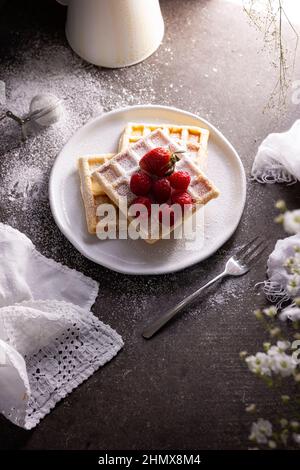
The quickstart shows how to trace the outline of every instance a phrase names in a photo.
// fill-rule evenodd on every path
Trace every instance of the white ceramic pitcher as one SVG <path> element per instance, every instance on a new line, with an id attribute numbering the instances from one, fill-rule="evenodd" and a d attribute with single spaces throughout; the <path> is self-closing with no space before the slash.
<path id="1" fill-rule="evenodd" d="M 163 37 L 164 31 L 164 24 L 158 0 L 56 0 L 63 5 L 68 5 L 68 10 L 66 26 L 66 34 L 69 44 L 76 53 L 89 62 L 99 66 L 114 68 L 132 65 L 145 59 L 157 49 Z"/>

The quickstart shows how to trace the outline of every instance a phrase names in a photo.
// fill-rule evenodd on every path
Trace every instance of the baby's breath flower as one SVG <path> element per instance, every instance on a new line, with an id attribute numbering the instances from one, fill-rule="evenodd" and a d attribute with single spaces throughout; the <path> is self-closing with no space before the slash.
<path id="1" fill-rule="evenodd" d="M 276 327 L 274 329 L 273 327 L 270 331 L 270 333 L 271 337 L 275 337 L 280 335 L 281 333 L 281 332 L 280 328 Z"/>
<path id="2" fill-rule="evenodd" d="M 270 306 L 270 307 L 263 309 L 263 311 L 264 315 L 270 318 L 274 318 L 277 314 L 277 308 L 274 306 Z"/>
<path id="3" fill-rule="evenodd" d="M 284 263 L 284 267 L 291 269 L 295 264 L 295 258 L 293 257 L 288 257 Z"/>
<path id="4" fill-rule="evenodd" d="M 290 424 L 291 429 L 295 431 L 297 431 L 299 428 L 299 422 L 297 421 L 291 421 Z"/>
<path id="5" fill-rule="evenodd" d="M 243 359 L 246 357 L 248 353 L 246 352 L 248 351 L 241 351 L 239 354 L 240 358 Z"/>
<path id="6" fill-rule="evenodd" d="M 283 428 L 287 427 L 288 423 L 288 420 L 284 418 L 281 418 L 280 420 L 280 424 L 282 428 Z"/>
<path id="7" fill-rule="evenodd" d="M 284 220 L 284 214 L 281 214 L 279 215 L 274 218 L 274 222 L 278 224 L 283 224 Z"/>
<path id="8" fill-rule="evenodd" d="M 271 373 L 269 358 L 267 354 L 258 352 L 255 356 L 250 356 L 246 358 L 246 362 L 251 372 L 258 375 L 267 376 L 271 376 L 272 372 Z"/>
<path id="9" fill-rule="evenodd" d="M 277 200 L 275 204 L 275 208 L 276 208 L 282 211 L 286 211 L 287 209 L 287 208 L 286 204 L 284 200 Z"/>
<path id="10" fill-rule="evenodd" d="M 291 343 L 288 341 L 278 341 L 277 344 L 277 346 L 281 352 L 284 351 L 285 351 L 291 347 Z"/>
<path id="11" fill-rule="evenodd" d="M 280 313 L 279 318 L 281 321 L 285 321 L 289 320 L 293 322 L 300 320 L 300 307 L 291 305 L 287 307 Z"/>
<path id="12" fill-rule="evenodd" d="M 300 278 L 299 274 L 293 274 L 295 275 L 291 276 L 287 285 L 287 290 L 290 294 L 291 296 L 295 296 L 299 293 L 300 283 Z"/>
<path id="13" fill-rule="evenodd" d="M 298 210 L 290 211 L 286 211 L 284 214 L 284 218 L 283 225 L 284 229 L 287 233 L 292 235 L 300 232 L 300 209 L 296 209 Z"/>
<path id="14" fill-rule="evenodd" d="M 294 442 L 298 445 L 300 445 L 300 434 L 293 433 L 293 438 Z"/>
<path id="15" fill-rule="evenodd" d="M 246 358 L 246 362 L 251 372 L 260 376 L 269 377 L 273 375 L 280 375 L 281 377 L 285 377 L 293 375 L 296 369 L 297 364 L 294 358 L 290 355 L 286 354 L 286 350 L 290 347 L 290 343 L 285 341 L 278 341 L 276 345 L 270 346 L 266 353 L 259 352 L 255 355 L 249 356 Z"/>
<path id="16" fill-rule="evenodd" d="M 275 449 L 277 446 L 276 442 L 272 440 L 269 440 L 268 443 L 269 448 L 271 449 Z"/>
<path id="17" fill-rule="evenodd" d="M 282 443 L 286 446 L 288 441 L 289 433 L 288 429 L 285 428 L 280 434 L 280 436 Z"/>
<path id="18" fill-rule="evenodd" d="M 290 400 L 290 396 L 286 395 L 281 395 L 281 399 L 284 404 L 287 404 Z"/>
<path id="19" fill-rule="evenodd" d="M 266 352 L 268 352 L 269 348 L 270 350 L 271 344 L 270 342 L 264 342 L 263 345 L 265 353 Z"/>
<path id="20" fill-rule="evenodd" d="M 296 363 L 294 359 L 290 356 L 284 353 L 283 353 L 273 358 L 271 368 L 274 373 L 282 376 L 283 377 L 287 377 L 293 375 L 293 373 L 296 367 Z"/>
<path id="21" fill-rule="evenodd" d="M 247 406 L 245 410 L 246 410 L 246 412 L 250 413 L 254 413 L 256 410 L 256 405 L 254 404 L 249 404 L 251 405 Z"/>
<path id="22" fill-rule="evenodd" d="M 298 383 L 300 383 L 300 373 L 298 373 L 294 375 L 294 380 Z"/>
<path id="23" fill-rule="evenodd" d="M 259 418 L 256 422 L 252 423 L 250 436 L 249 437 L 250 440 L 259 444 L 267 444 L 268 442 L 268 438 L 272 436 L 272 425 L 270 421 Z"/>
<path id="24" fill-rule="evenodd" d="M 263 315 L 261 309 L 256 309 L 254 312 L 255 317 L 259 320 L 263 319 Z"/>

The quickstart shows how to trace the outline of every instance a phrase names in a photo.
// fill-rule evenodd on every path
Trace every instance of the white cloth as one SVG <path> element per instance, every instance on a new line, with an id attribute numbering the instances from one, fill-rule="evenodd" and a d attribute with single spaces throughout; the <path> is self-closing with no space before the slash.
<path id="1" fill-rule="evenodd" d="M 26 429 L 31 429 L 53 408 L 58 401 L 69 393 L 96 370 L 116 355 L 123 345 L 122 338 L 111 328 L 100 321 L 89 311 L 95 300 L 98 290 L 98 283 L 81 274 L 39 254 L 32 243 L 25 235 L 10 227 L 0 223 L 0 411 L 14 423 Z"/>
<path id="2" fill-rule="evenodd" d="M 273 133 L 267 136 L 265 140 L 261 143 L 254 161 L 252 169 L 252 177 L 259 182 L 264 183 L 286 182 L 289 183 L 300 181 L 300 120 L 297 120 L 291 128 L 287 132 L 281 133 Z"/>
<path id="3" fill-rule="evenodd" d="M 300 295 L 300 284 L 298 279 L 298 275 L 296 275 L 296 282 L 295 287 L 292 291 L 289 287 L 291 280 L 295 279 L 295 274 L 292 273 L 287 264 L 287 263 L 293 257 L 293 266 L 298 267 L 300 264 L 300 253 L 296 251 L 300 249 L 300 233 L 281 240 L 278 240 L 273 251 L 269 257 L 267 264 L 267 273 L 268 279 L 265 283 L 264 290 L 269 300 L 280 303 L 279 304 L 292 298 Z"/>

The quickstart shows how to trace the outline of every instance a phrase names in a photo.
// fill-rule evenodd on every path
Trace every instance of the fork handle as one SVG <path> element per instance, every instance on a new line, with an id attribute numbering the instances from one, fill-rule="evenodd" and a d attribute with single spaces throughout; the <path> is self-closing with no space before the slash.
<path id="1" fill-rule="evenodd" d="M 195 301 L 204 290 L 212 284 L 226 276 L 226 272 L 224 271 L 191 294 L 180 302 L 174 307 L 173 307 L 166 312 L 160 317 L 156 320 L 147 326 L 143 332 L 142 335 L 145 339 L 149 339 L 161 329 L 165 325 L 180 312 Z"/>

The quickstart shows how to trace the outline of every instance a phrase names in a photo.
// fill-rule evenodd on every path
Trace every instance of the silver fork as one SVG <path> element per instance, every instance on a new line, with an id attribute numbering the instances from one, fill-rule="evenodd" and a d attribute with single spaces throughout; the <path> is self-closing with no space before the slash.
<path id="1" fill-rule="evenodd" d="M 150 338 L 155 334 L 165 325 L 180 312 L 188 306 L 195 302 L 195 301 L 205 289 L 217 281 L 228 276 L 240 276 L 246 274 L 252 267 L 263 253 L 267 247 L 267 244 L 258 236 L 245 245 L 234 255 L 227 261 L 224 271 L 201 287 L 193 293 L 184 299 L 175 306 L 170 309 L 159 318 L 147 326 L 141 335 L 148 340 Z"/>

